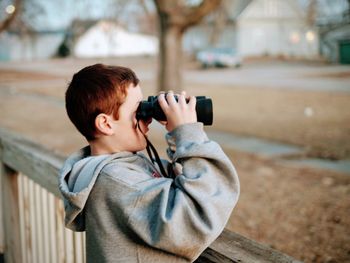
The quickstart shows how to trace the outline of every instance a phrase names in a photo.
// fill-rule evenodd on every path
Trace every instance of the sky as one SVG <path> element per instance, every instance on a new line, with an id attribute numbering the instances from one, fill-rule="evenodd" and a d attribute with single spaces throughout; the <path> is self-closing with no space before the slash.
<path id="1" fill-rule="evenodd" d="M 59 30 L 66 29 L 71 23 L 74 18 L 85 19 L 113 18 L 123 22 L 132 21 L 133 15 L 142 13 L 144 12 L 138 0 L 61 0 L 24 0 L 26 13 L 25 11 L 25 19 L 35 28 L 39 30 Z M 322 17 L 334 14 L 341 13 L 344 9 L 348 8 L 348 0 L 317 0 L 321 8 L 320 12 Z M 6 6 L 14 0 L 0 0 L 1 17 L 4 17 L 4 11 Z M 309 1 L 310 0 L 295 0 L 305 9 Z M 149 10 L 154 10 L 153 0 L 145 0 Z M 200 3 L 202 0 L 183 0 L 193 5 Z M 124 9 L 120 8 L 124 5 Z M 123 3 L 121 5 L 117 3 Z"/>
<path id="2" fill-rule="evenodd" d="M 143 12 L 142 7 L 138 4 L 138 0 L 69 0 L 23 0 L 24 6 L 24 20 L 34 28 L 40 30 L 58 30 L 67 28 L 75 18 L 84 19 L 96 19 L 108 17 L 123 20 L 128 19 L 126 13 L 130 16 L 131 14 Z M 13 3 L 13 0 L 0 0 L 0 19 L 4 19 L 4 17 L 8 15 L 5 12 L 6 6 Z M 148 8 L 152 8 L 152 0 L 148 0 Z M 121 6 L 124 6 L 124 8 L 127 12 L 121 12 Z"/>
<path id="3" fill-rule="evenodd" d="M 74 18 L 85 19 L 98 19 L 104 17 L 111 17 L 114 11 L 113 4 L 114 0 L 105 0 L 101 1 L 91 0 L 78 1 L 66 0 L 55 0 L 51 1 L 43 0 L 29 0 L 35 2 L 42 7 L 43 11 L 40 15 L 35 18 L 36 22 L 35 23 L 36 27 L 42 27 L 44 24 L 47 28 L 45 29 L 62 29 L 68 27 Z"/>

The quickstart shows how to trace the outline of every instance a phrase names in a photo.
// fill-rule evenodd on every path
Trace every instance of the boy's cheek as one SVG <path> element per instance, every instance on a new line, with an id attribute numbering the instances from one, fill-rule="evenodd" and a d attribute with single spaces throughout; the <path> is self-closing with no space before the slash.
<path id="1" fill-rule="evenodd" d="M 139 125 L 142 132 L 143 133 L 145 134 L 149 131 L 148 124 L 147 124 L 143 121 L 139 121 Z"/>

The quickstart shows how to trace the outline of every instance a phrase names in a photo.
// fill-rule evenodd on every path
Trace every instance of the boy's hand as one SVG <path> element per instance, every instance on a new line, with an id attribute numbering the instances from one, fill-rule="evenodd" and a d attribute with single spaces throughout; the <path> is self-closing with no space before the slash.
<path id="1" fill-rule="evenodd" d="M 158 96 L 158 100 L 159 104 L 163 111 L 167 119 L 166 124 L 165 123 L 166 128 L 169 132 L 181 125 L 189 123 L 193 123 L 197 122 L 196 105 L 196 98 L 192 95 L 187 103 L 186 100 L 186 92 L 182 91 L 180 95 L 178 95 L 178 100 L 177 102 L 172 91 L 171 91 L 166 94 L 166 100 L 165 98 L 165 94 L 163 93 Z"/>

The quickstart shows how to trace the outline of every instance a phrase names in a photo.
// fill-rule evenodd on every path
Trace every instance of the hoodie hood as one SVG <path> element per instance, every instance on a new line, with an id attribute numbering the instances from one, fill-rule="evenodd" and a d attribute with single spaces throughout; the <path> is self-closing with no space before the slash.
<path id="1" fill-rule="evenodd" d="M 74 231 L 85 231 L 85 225 L 84 208 L 90 193 L 102 168 L 112 160 L 132 155 L 130 152 L 126 152 L 94 156 L 90 156 L 90 148 L 87 146 L 69 157 L 65 162 L 61 170 L 59 177 L 59 188 L 63 198 L 65 209 L 65 223 L 67 227 Z"/>

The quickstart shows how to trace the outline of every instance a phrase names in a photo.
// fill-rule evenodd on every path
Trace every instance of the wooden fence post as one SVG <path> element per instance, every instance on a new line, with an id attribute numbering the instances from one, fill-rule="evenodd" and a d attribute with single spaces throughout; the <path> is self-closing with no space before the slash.
<path id="1" fill-rule="evenodd" d="M 0 168 L 0 172 L 2 187 L 1 191 L 2 193 L 3 228 L 4 240 L 4 250 L 5 262 L 12 263 L 19 263 L 22 261 L 21 246 L 19 208 L 18 187 L 18 181 L 19 173 L 13 170 L 1 162 Z"/>

